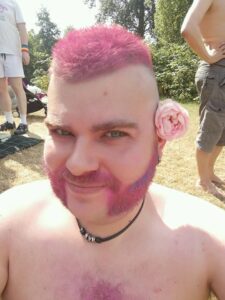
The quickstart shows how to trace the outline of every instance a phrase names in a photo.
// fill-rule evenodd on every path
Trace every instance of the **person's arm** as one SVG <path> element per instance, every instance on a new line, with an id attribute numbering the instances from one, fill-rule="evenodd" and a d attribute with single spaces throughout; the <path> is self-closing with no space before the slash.
<path id="1" fill-rule="evenodd" d="M 181 34 L 192 49 L 201 59 L 211 64 L 216 62 L 225 57 L 224 46 L 223 44 L 221 48 L 212 50 L 212 51 L 207 48 L 204 43 L 203 38 L 201 34 L 200 28 L 200 24 L 205 15 L 212 4 L 214 0 L 194 0 L 192 5 L 189 10 L 183 22 L 181 29 Z"/>
<path id="2" fill-rule="evenodd" d="M 28 36 L 25 23 L 18 23 L 17 26 L 19 32 L 21 43 L 21 48 L 23 48 L 22 45 L 27 45 L 28 48 Z M 28 51 L 22 51 L 23 63 L 26 65 L 28 65 L 30 61 L 29 49 L 27 48 Z"/>

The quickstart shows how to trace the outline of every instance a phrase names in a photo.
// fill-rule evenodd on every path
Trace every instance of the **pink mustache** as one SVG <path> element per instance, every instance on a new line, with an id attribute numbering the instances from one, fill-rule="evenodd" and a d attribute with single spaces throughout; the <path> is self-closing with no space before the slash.
<path id="1" fill-rule="evenodd" d="M 66 168 L 62 173 L 62 175 L 63 179 L 75 185 L 82 186 L 89 186 L 87 187 L 96 186 L 106 186 L 113 190 L 117 189 L 116 188 L 119 184 L 116 179 L 111 176 L 107 174 L 103 174 L 102 172 L 96 171 L 90 172 L 81 176 L 75 176 L 70 173 Z"/>

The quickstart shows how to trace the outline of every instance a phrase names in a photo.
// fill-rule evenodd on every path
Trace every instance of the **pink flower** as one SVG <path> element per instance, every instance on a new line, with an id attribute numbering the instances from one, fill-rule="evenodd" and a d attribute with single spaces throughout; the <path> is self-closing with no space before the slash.
<path id="1" fill-rule="evenodd" d="M 167 99 L 161 102 L 160 102 L 156 112 L 155 118 L 155 122 L 156 130 L 157 134 L 161 139 L 169 141 L 178 138 L 182 136 L 186 133 L 188 127 L 189 121 L 189 115 L 186 109 L 184 109 L 181 105 L 174 101 L 170 99 Z"/>

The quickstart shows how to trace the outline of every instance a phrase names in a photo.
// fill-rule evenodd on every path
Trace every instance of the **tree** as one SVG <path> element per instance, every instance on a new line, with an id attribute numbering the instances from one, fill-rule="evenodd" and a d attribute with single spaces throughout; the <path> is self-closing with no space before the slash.
<path id="1" fill-rule="evenodd" d="M 60 34 L 60 30 L 58 29 L 56 24 L 51 21 L 49 13 L 46 8 L 41 8 L 37 15 L 38 20 L 36 24 L 40 29 L 37 35 L 33 30 L 29 31 L 29 45 L 31 61 L 29 65 L 24 67 L 26 78 L 32 83 L 36 85 L 45 90 L 47 89 L 48 81 L 48 72 L 50 64 L 52 47 L 59 38 Z"/>
<path id="2" fill-rule="evenodd" d="M 183 38 L 181 37 L 180 32 L 181 25 L 186 14 L 193 1 L 194 0 L 157 0 L 156 4 L 155 23 L 155 35 L 157 39 L 160 43 L 172 43 L 183 44 L 184 42 Z"/>
<path id="3" fill-rule="evenodd" d="M 63 33 L 63 37 L 65 37 L 70 31 L 74 30 L 74 27 L 71 25 L 70 25 L 66 27 Z"/>
<path id="4" fill-rule="evenodd" d="M 39 51 L 41 51 L 49 55 L 51 55 L 51 53 L 52 47 L 59 38 L 60 36 L 60 31 L 55 23 L 54 23 L 50 20 L 50 16 L 49 13 L 46 8 L 42 7 L 40 11 L 40 12 L 37 13 L 38 20 L 36 24 L 40 29 L 38 33 L 39 40 L 40 42 L 39 47 Z"/>
<path id="5" fill-rule="evenodd" d="M 42 77 L 45 78 L 48 72 L 49 67 L 50 63 L 50 55 L 47 53 L 40 51 L 41 45 L 40 47 L 40 42 L 39 35 L 34 32 L 34 30 L 30 30 L 28 34 L 29 34 L 29 45 L 30 55 L 31 61 L 29 65 L 25 66 L 24 67 L 25 74 L 26 78 L 30 82 L 36 85 L 45 90 L 47 85 L 46 83 L 43 85 L 38 84 L 37 81 L 39 81 L 43 82 Z"/>
<path id="6" fill-rule="evenodd" d="M 197 68 L 198 62 L 199 61 L 197 57 L 188 46 L 186 43 L 181 45 L 174 43 L 162 46 L 154 45 L 153 44 L 151 48 L 152 52 L 154 69 L 156 76 L 157 81 L 160 94 L 161 98 L 173 98 L 178 101 L 187 102 L 193 101 L 197 100 L 197 91 L 194 82 L 195 73 Z"/>
<path id="7" fill-rule="evenodd" d="M 153 35 L 154 25 L 155 0 L 99 0 L 100 4 L 99 12 L 97 15 L 97 22 L 100 23 L 109 21 L 113 23 L 119 24 L 125 27 L 129 30 L 138 34 L 143 37 L 147 34 Z M 89 4 L 91 8 L 96 5 L 96 0 L 84 0 L 86 4 Z"/>
<path id="8" fill-rule="evenodd" d="M 181 101 L 192 101 L 197 99 L 197 92 L 194 83 L 194 78 L 198 63 L 198 59 L 185 42 L 180 33 L 181 25 L 186 14 L 193 1 L 194 0 L 157 0 L 156 4 L 155 23 L 155 31 L 156 43 L 152 46 L 153 54 L 154 67 L 161 97 L 171 97 Z"/>
<path id="9" fill-rule="evenodd" d="M 35 34 L 34 30 L 30 30 L 28 33 L 29 46 L 30 60 L 30 64 L 28 65 L 24 65 L 24 67 L 25 75 L 29 82 L 31 80 L 36 69 L 37 54 L 37 50 L 39 45 L 39 41 L 36 34 Z"/>

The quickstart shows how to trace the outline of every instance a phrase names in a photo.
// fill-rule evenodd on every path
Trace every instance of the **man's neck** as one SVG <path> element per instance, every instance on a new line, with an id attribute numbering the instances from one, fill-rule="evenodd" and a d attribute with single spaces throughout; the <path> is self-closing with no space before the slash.
<path id="1" fill-rule="evenodd" d="M 105 238 L 112 239 L 120 235 L 127 230 L 129 230 L 129 227 L 134 223 L 136 219 L 140 217 L 141 212 L 144 205 L 144 199 L 140 201 L 139 202 L 139 203 L 129 211 L 116 216 L 109 216 L 103 221 L 104 220 L 99 220 L 94 222 L 92 221 L 86 222 L 82 222 L 82 220 L 78 220 L 78 224 L 81 231 L 86 238 L 91 236 L 99 237 L 104 240 Z"/>

